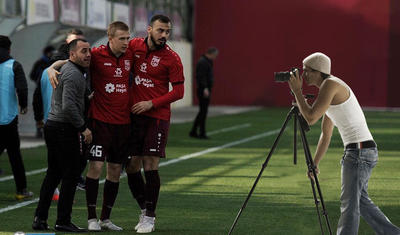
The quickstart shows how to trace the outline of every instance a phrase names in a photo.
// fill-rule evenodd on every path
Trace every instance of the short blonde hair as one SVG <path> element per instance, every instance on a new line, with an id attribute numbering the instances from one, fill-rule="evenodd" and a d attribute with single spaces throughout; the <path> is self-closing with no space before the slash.
<path id="1" fill-rule="evenodd" d="M 111 37 L 115 36 L 116 31 L 118 30 L 125 31 L 129 31 L 129 26 L 123 22 L 121 21 L 115 21 L 111 23 L 110 23 L 107 30 L 107 34 L 110 38 Z"/>

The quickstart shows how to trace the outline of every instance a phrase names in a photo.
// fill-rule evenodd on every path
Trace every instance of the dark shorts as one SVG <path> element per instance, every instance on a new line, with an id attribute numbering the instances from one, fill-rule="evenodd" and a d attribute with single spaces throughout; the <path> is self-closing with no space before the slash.
<path id="1" fill-rule="evenodd" d="M 131 156 L 157 156 L 165 159 L 165 151 L 169 130 L 169 121 L 154 118 L 142 115 L 131 115 L 131 134 L 129 142 L 129 152 Z"/>
<path id="2" fill-rule="evenodd" d="M 93 139 L 92 143 L 89 146 L 88 159 L 92 161 L 102 161 L 106 160 L 107 162 L 114 163 L 122 164 L 126 162 L 128 157 L 127 149 L 129 136 L 130 136 L 130 124 L 111 124 L 102 122 L 94 119 L 90 121 L 89 128 L 92 131 Z"/>

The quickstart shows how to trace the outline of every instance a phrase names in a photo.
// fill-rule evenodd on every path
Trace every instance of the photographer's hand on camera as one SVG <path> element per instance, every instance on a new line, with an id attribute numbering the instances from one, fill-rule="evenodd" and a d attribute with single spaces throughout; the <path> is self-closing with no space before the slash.
<path id="1" fill-rule="evenodd" d="M 290 72 L 291 78 L 290 76 L 290 80 L 288 81 L 290 88 L 295 95 L 297 95 L 302 94 L 302 90 L 303 80 L 301 76 L 299 76 L 299 71 L 296 69 L 294 73 L 292 72 Z"/>

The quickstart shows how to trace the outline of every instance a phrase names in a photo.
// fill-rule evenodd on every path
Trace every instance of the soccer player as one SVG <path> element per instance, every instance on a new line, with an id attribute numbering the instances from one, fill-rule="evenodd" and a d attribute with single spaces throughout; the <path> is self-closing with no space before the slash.
<path id="1" fill-rule="evenodd" d="M 110 24 L 107 31 L 109 42 L 106 46 L 104 45 L 92 49 L 92 65 L 90 69 L 94 94 L 89 111 L 89 116 L 92 120 L 91 126 L 93 131 L 93 141 L 91 146 L 89 146 L 89 166 L 86 178 L 86 196 L 88 211 L 88 229 L 92 231 L 97 231 L 101 229 L 116 230 L 122 230 L 122 228 L 114 224 L 110 220 L 110 214 L 118 192 L 120 175 L 122 168 L 122 163 L 126 162 L 127 158 L 127 141 L 130 135 L 129 128 L 130 127 L 129 96 L 128 90 L 129 86 L 129 76 L 132 64 L 132 55 L 131 51 L 127 50 L 130 36 L 129 27 L 123 22 L 117 21 Z M 103 202 L 101 216 L 97 222 L 96 205 L 99 183 L 99 179 L 105 159 L 107 162 L 107 172 L 103 195 Z"/>
<path id="2" fill-rule="evenodd" d="M 160 158 L 165 158 L 165 148 L 167 141 L 170 116 L 170 103 L 182 98 L 184 93 L 184 82 L 183 67 L 179 56 L 166 44 L 171 32 L 171 22 L 169 18 L 163 15 L 156 15 L 151 18 L 150 23 L 147 29 L 148 35 L 146 38 L 136 38 L 130 41 L 129 48 L 135 56 L 134 75 L 134 80 L 132 96 L 133 102 L 131 119 L 132 129 L 132 133 L 130 146 L 130 153 L 132 157 L 126 169 L 128 177 L 128 183 L 133 196 L 137 201 L 142 211 L 139 222 L 135 228 L 138 233 L 151 233 L 155 228 L 156 207 L 160 188 L 160 179 L 158 171 Z M 142 166 L 144 171 L 146 182 L 145 184 L 141 172 Z M 173 90 L 169 91 L 169 83 L 171 82 Z"/>

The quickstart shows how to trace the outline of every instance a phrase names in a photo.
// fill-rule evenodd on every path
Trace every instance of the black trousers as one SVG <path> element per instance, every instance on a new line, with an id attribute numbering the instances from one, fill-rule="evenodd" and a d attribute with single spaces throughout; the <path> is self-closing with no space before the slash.
<path id="1" fill-rule="evenodd" d="M 48 216 L 48 212 L 53 194 L 55 189 L 61 181 L 60 195 L 58 203 L 56 224 L 62 225 L 71 222 L 72 206 L 75 194 L 77 183 L 80 175 L 81 161 L 79 137 L 79 132 L 71 124 L 56 122 L 48 120 L 44 128 L 45 140 L 48 151 L 48 167 L 46 175 L 41 186 L 39 202 L 35 214 L 37 216 L 43 220 L 47 220 Z"/>
<path id="2" fill-rule="evenodd" d="M 20 150 L 20 141 L 18 129 L 18 115 L 10 124 L 4 125 L 0 125 L 0 156 L 6 148 L 8 154 L 9 160 L 13 174 L 16 185 L 17 192 L 20 192 L 27 187 L 27 183 L 26 179 L 25 170 Z"/>
<path id="3" fill-rule="evenodd" d="M 205 128 L 207 115 L 208 111 L 208 107 L 210 102 L 210 96 L 208 97 L 204 97 L 203 93 L 203 89 L 198 89 L 197 91 L 197 95 L 199 102 L 199 111 L 195 119 L 192 129 L 192 133 L 198 133 L 200 136 L 205 135 L 206 135 L 206 130 Z M 199 134 L 197 131 L 199 128 Z"/>

